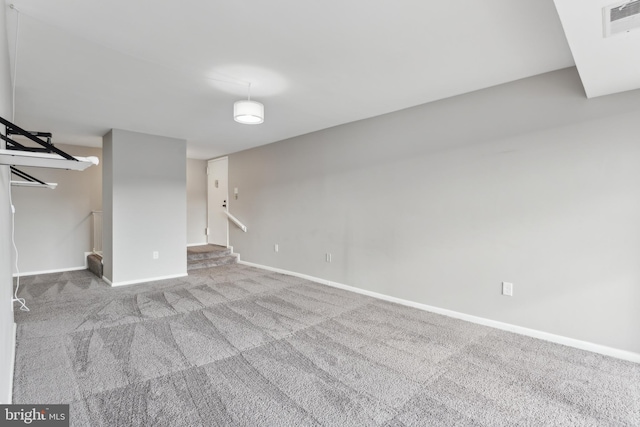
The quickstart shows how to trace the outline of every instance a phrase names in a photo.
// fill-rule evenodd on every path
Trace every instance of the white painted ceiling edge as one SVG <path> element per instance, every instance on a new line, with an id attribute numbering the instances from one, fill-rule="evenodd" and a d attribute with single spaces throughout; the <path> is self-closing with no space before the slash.
<path id="1" fill-rule="evenodd" d="M 640 88 L 640 29 L 608 37 L 604 37 L 603 14 L 603 8 L 607 6 L 624 4 L 626 0 L 554 0 L 563 27 L 586 93 L 589 98 L 611 94 Z"/>
<path id="2" fill-rule="evenodd" d="M 497 85 L 574 65 L 567 39 L 579 38 L 581 16 L 588 6 L 576 0 L 556 0 L 557 12 L 552 0 L 500 0 L 441 2 L 410 0 L 380 4 L 357 0 L 315 2 L 242 0 L 206 2 L 199 0 L 145 2 L 85 0 L 12 0 L 20 12 L 16 109 L 16 122 L 25 129 L 52 131 L 56 143 L 100 146 L 102 137 L 111 127 L 188 140 L 188 157 L 209 158 Z M 233 122 L 233 103 L 246 98 L 246 83 L 251 83 L 252 98 L 265 105 L 265 122 L 255 127 Z M 591 89 L 608 79 L 610 90 L 630 90 L 633 82 L 621 89 L 614 75 L 592 77 L 592 66 L 582 58 L 588 54 L 573 52 L 590 97 L 607 89 Z M 7 8 L 7 28 L 13 61 L 16 14 Z"/>

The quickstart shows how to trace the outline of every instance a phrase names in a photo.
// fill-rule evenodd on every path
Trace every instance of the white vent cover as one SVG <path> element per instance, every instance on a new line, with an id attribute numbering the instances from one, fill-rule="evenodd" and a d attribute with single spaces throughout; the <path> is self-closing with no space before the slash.
<path id="1" fill-rule="evenodd" d="M 640 0 L 636 0 L 632 1 L 626 1 L 607 6 L 603 8 L 604 37 L 609 37 L 618 34 L 640 29 Z"/>

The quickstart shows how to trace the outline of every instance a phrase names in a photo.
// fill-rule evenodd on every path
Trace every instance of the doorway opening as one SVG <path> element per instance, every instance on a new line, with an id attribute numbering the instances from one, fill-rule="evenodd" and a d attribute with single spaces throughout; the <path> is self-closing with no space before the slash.
<path id="1" fill-rule="evenodd" d="M 228 157 L 225 157 L 217 159 L 209 160 L 207 169 L 208 187 L 208 214 L 207 226 L 208 228 L 207 243 L 227 247 L 229 246 L 229 240 L 228 219 L 226 213 L 228 210 Z"/>

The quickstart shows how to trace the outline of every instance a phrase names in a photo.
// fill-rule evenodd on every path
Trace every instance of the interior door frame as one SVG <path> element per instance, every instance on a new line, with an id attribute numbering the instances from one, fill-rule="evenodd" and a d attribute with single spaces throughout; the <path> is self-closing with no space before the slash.
<path id="1" fill-rule="evenodd" d="M 220 245 L 220 243 L 211 241 L 211 236 L 215 236 L 215 233 L 211 233 L 212 222 L 210 221 L 213 210 L 228 211 L 229 202 L 228 179 L 228 156 L 208 160 L 207 165 L 207 244 L 213 244 Z M 222 208 L 214 199 L 213 192 L 213 188 L 210 177 L 213 175 L 213 168 L 217 166 L 221 168 L 221 164 L 224 169 L 223 174 L 225 177 L 226 185 L 225 192 L 226 208 Z M 224 229 L 220 229 L 226 237 L 224 243 L 224 247 L 229 247 L 229 225 L 227 220 L 225 218 L 224 225 Z"/>

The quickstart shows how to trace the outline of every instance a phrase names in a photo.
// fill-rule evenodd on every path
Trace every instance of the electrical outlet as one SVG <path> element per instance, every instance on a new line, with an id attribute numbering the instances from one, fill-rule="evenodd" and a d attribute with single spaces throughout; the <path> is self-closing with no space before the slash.
<path id="1" fill-rule="evenodd" d="M 506 282 L 502 282 L 502 294 L 506 296 L 513 296 L 513 283 Z"/>
<path id="2" fill-rule="evenodd" d="M 325 259 L 327 263 L 331 263 L 332 261 L 332 254 L 330 253 L 326 253 L 326 255 Z"/>
<path id="3" fill-rule="evenodd" d="M 153 254 L 153 259 L 159 259 L 159 253 L 158 251 L 154 251 Z"/>
<path id="4" fill-rule="evenodd" d="M 278 244 L 274 244 L 274 252 L 278 252 L 279 250 L 279 246 Z"/>

